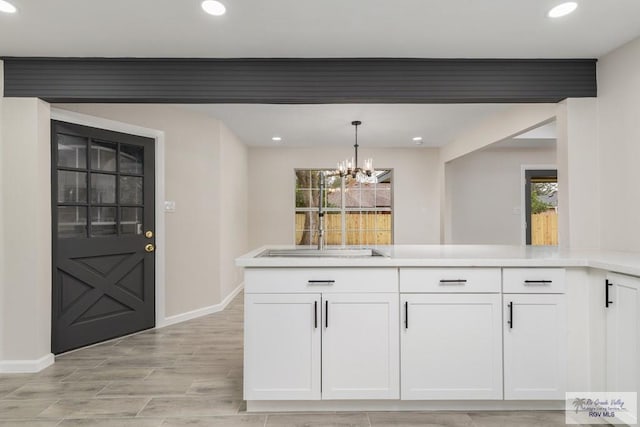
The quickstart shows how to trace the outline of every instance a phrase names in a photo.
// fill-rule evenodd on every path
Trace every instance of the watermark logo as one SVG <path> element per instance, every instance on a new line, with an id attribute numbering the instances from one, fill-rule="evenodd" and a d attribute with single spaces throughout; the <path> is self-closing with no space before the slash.
<path id="1" fill-rule="evenodd" d="M 618 424 L 637 425 L 637 392 L 566 392 L 566 404 L 565 411 L 567 424 Z"/>

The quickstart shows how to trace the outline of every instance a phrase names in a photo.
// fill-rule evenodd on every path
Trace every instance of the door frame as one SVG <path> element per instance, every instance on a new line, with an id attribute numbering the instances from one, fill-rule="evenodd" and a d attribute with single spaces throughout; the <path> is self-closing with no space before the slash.
<path id="1" fill-rule="evenodd" d="M 92 127 L 151 138 L 155 140 L 155 239 L 156 243 L 155 258 L 155 328 L 166 326 L 165 315 L 165 259 L 166 255 L 165 248 L 165 213 L 164 209 L 165 191 L 165 136 L 164 131 L 142 127 L 99 117 L 74 112 L 58 108 L 52 107 L 50 120 L 54 120 Z"/>
<path id="2" fill-rule="evenodd" d="M 520 207 L 521 213 L 521 244 L 526 247 L 527 243 L 527 221 L 529 220 L 527 216 L 527 195 L 525 190 L 527 182 L 526 172 L 529 170 L 556 170 L 557 173 L 558 168 L 556 164 L 543 164 L 529 165 L 525 164 L 521 166 L 521 186 L 520 184 L 521 200 Z M 558 242 L 560 246 L 560 240 Z"/>

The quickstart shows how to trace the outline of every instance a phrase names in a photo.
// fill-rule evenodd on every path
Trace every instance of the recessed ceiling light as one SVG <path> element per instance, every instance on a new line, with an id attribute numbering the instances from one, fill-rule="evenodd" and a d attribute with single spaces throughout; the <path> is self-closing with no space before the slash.
<path id="1" fill-rule="evenodd" d="M 226 11 L 226 7 L 220 2 L 215 0 L 204 0 L 201 5 L 203 10 L 207 13 L 215 16 L 219 16 L 224 15 Z"/>
<path id="2" fill-rule="evenodd" d="M 17 11 L 16 7 L 7 1 L 5 0 L 0 0 L 0 12 L 9 13 L 14 13 Z"/>
<path id="3" fill-rule="evenodd" d="M 277 142 L 281 142 L 282 140 L 282 138 L 278 136 L 274 136 L 273 138 L 272 136 L 272 141 Z"/>
<path id="4" fill-rule="evenodd" d="M 576 10 L 578 4 L 575 2 L 566 2 L 553 7 L 548 13 L 548 17 L 554 18 L 558 18 L 569 14 Z"/>

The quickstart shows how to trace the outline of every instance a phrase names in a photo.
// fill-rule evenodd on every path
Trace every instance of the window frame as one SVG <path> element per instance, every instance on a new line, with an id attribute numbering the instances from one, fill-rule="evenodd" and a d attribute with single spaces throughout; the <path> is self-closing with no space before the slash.
<path id="1" fill-rule="evenodd" d="M 390 207 L 345 207 L 345 200 L 346 178 L 341 178 L 341 205 L 339 208 L 331 207 L 323 207 L 324 213 L 339 213 L 341 216 L 341 242 L 340 246 L 381 246 L 376 243 L 370 244 L 361 242 L 357 244 L 347 245 L 347 231 L 346 227 L 347 213 L 389 212 L 392 216 L 391 225 L 389 229 L 390 235 L 390 240 L 389 245 L 393 245 L 395 234 L 394 225 L 395 221 L 394 212 L 394 195 L 395 189 L 394 178 L 395 172 L 393 168 L 376 168 L 376 171 L 387 171 L 390 176 Z M 293 173 L 294 178 L 293 193 L 294 216 L 293 227 L 294 244 L 297 246 L 313 246 L 316 244 L 302 245 L 298 244 L 296 236 L 298 230 L 296 226 L 296 215 L 299 213 L 314 212 L 318 212 L 318 207 L 296 207 L 297 176 L 297 172 L 302 171 L 315 171 L 334 172 L 336 168 L 294 168 Z M 325 237 L 328 231 L 326 228 L 326 221 L 325 224 Z M 309 188 L 309 190 L 318 190 L 318 188 Z M 377 227 L 373 229 L 374 233 L 378 230 Z M 312 234 L 311 241 L 313 242 L 314 235 Z M 366 230 L 360 229 L 361 234 Z M 368 228 L 366 231 L 372 231 Z M 312 232 L 316 231 L 312 229 Z"/>

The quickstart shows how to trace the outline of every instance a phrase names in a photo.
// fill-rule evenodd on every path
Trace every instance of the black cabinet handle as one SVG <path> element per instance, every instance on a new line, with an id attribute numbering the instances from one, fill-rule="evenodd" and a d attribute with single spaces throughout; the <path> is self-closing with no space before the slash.
<path id="1" fill-rule="evenodd" d="M 464 284 L 468 281 L 465 279 L 442 279 L 438 282 L 440 282 L 440 284 Z"/>
<path id="2" fill-rule="evenodd" d="M 308 280 L 308 285 L 333 285 L 335 282 L 335 280 Z"/>
<path id="3" fill-rule="evenodd" d="M 525 280 L 524 283 L 527 284 L 548 284 L 552 283 L 552 280 Z"/>
<path id="4" fill-rule="evenodd" d="M 509 328 L 512 329 L 513 327 L 513 302 L 509 302 L 508 306 L 509 308 L 509 319 L 507 323 L 509 324 Z"/>
<path id="5" fill-rule="evenodd" d="M 328 300 L 326 301 L 325 302 L 325 328 L 328 328 L 328 309 L 329 308 L 328 304 Z"/>
<path id="6" fill-rule="evenodd" d="M 317 317 L 317 308 L 318 302 L 316 301 L 314 301 L 314 328 L 318 329 L 317 328 L 318 326 Z"/>
<path id="7" fill-rule="evenodd" d="M 408 301 L 405 301 L 405 329 L 408 329 Z"/>
<path id="8" fill-rule="evenodd" d="M 610 301 L 609 298 L 609 287 L 614 285 L 612 284 L 614 283 L 609 282 L 608 278 L 605 282 L 605 307 L 608 308 L 610 304 L 613 304 L 613 301 Z"/>

